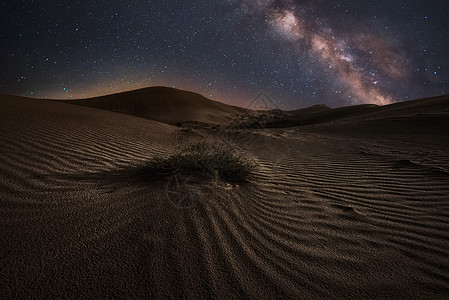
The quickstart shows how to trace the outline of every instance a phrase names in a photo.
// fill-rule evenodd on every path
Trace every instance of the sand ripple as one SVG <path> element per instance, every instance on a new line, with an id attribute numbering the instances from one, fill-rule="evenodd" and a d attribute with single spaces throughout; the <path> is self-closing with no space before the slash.
<path id="1" fill-rule="evenodd" d="M 449 159 L 444 140 L 428 140 L 424 148 L 421 141 L 406 137 L 382 141 L 365 138 L 344 138 L 331 134 L 296 131 L 259 135 L 246 153 L 258 162 L 258 170 L 248 184 L 232 186 L 219 182 L 192 182 L 198 192 L 193 207 L 178 208 L 166 197 L 167 182 L 146 182 L 131 168 L 154 156 L 160 156 L 175 150 L 174 140 L 176 128 L 137 118 L 75 106 L 68 111 L 65 104 L 25 103 L 5 100 L 1 103 L 0 154 L 0 252 L 0 289 L 5 297 L 60 297 L 78 295 L 85 297 L 129 297 L 252 298 L 444 298 L 448 296 L 449 268 L 449 177 L 446 173 Z"/>

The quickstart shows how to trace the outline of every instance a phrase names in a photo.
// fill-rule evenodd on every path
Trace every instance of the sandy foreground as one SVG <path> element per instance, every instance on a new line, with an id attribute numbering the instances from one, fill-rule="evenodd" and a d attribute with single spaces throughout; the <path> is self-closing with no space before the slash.
<path id="1" fill-rule="evenodd" d="M 422 106 L 400 106 L 400 110 L 374 112 L 370 115 L 350 117 L 340 121 L 325 122 L 327 115 L 321 115 L 320 123 L 302 126 L 283 125 L 279 128 L 251 129 L 236 132 L 244 143 L 235 149 L 258 164 L 250 182 L 236 185 L 218 180 L 189 179 L 189 173 L 149 182 L 136 171 L 150 159 L 171 154 L 187 142 L 204 139 L 223 140 L 222 129 L 212 126 L 175 126 L 126 114 L 63 103 L 0 95 L 0 298 L 80 297 L 85 298 L 111 297 L 152 298 L 242 298 L 351 299 L 384 298 L 447 299 L 449 295 L 449 141 L 449 101 L 420 102 Z M 202 122 L 209 120 L 208 116 L 200 115 Z M 170 121 L 176 121 L 176 114 L 171 114 Z M 227 113 L 216 119 L 222 122 Z"/>

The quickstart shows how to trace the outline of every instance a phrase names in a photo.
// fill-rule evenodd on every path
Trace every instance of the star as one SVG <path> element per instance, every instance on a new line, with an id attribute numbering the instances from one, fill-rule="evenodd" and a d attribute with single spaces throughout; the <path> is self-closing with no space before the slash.
<path id="1" fill-rule="evenodd" d="M 449 10 L 449 2 L 441 1 L 434 5 L 416 0 L 398 4 L 393 1 L 374 0 L 368 5 L 355 1 L 270 0 L 182 1 L 178 0 L 158 1 L 137 0 L 130 2 L 78 1 L 58 5 L 56 10 L 51 4 L 35 5 L 33 0 L 2 2 L 1 16 L 6 24 L 15 24 L 0 29 L 0 71 L 0 93 L 27 95 L 52 98 L 91 97 L 154 85 L 171 86 L 200 93 L 226 103 L 245 106 L 262 90 L 278 100 L 282 109 L 293 109 L 313 105 L 319 102 L 332 107 L 362 103 L 387 104 L 415 98 L 435 96 L 448 92 L 449 63 L 443 49 L 449 49 L 449 26 L 445 12 Z M 427 82 L 432 76 L 433 84 Z"/>

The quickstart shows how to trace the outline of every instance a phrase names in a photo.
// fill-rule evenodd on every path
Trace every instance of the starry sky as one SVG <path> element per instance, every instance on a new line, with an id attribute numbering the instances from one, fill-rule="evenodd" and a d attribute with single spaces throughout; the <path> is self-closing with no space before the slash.
<path id="1" fill-rule="evenodd" d="M 412 99 L 449 94 L 449 0 L 359 0 L 312 0 L 169 0 L 161 1 L 139 0 L 127 1 L 107 0 L 85 1 L 16 0 L 0 2 L 0 92 L 39 98 L 83 98 L 108 94 L 150 86 L 167 86 L 194 91 L 212 99 L 245 107 L 262 90 L 273 99 L 279 109 L 294 109 L 319 104 L 326 104 L 332 107 L 369 103 L 381 105 Z"/>

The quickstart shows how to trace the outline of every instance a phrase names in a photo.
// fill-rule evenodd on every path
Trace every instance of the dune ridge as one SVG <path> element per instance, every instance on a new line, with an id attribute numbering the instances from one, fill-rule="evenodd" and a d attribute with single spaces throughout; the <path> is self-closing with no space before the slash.
<path id="1" fill-rule="evenodd" d="M 57 100 L 66 103 L 101 109 L 134 115 L 139 117 L 171 124 L 181 123 L 187 121 L 191 121 L 213 123 L 219 123 L 228 122 L 234 115 L 248 113 L 249 111 L 236 106 L 229 105 L 206 98 L 196 93 L 165 87 L 150 87 L 137 90 L 110 95 L 86 99 L 72 100 Z"/>
<path id="2" fill-rule="evenodd" d="M 286 112 L 282 118 L 275 120 L 269 120 L 265 127 L 282 128 L 297 126 L 303 126 L 335 122 L 353 122 L 397 117 L 413 117 L 417 115 L 423 116 L 428 115 L 432 115 L 432 117 L 438 117 L 443 114 L 445 120 L 449 109 L 449 95 L 401 102 L 383 106 L 379 106 L 371 104 L 367 104 L 343 107 L 332 109 L 326 106 L 318 105 L 309 108 Z"/>

